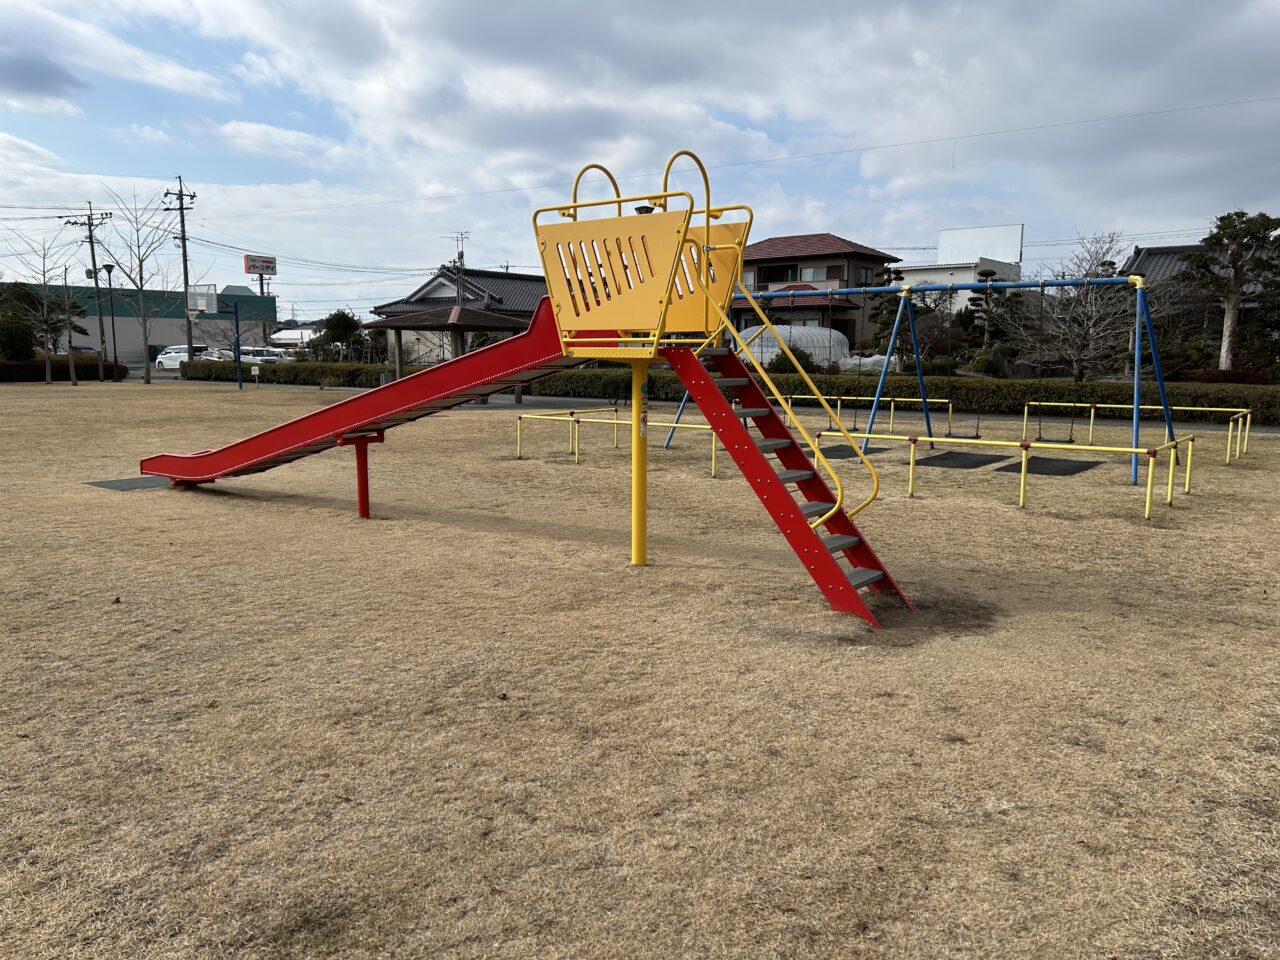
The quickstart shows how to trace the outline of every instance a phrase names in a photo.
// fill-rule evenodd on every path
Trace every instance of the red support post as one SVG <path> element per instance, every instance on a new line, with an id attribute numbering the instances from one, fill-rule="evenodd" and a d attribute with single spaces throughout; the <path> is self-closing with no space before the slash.
<path id="1" fill-rule="evenodd" d="M 357 475 L 357 486 L 358 516 L 363 519 L 368 519 L 370 515 L 368 483 L 368 466 L 367 441 L 355 443 Z"/>
<path id="2" fill-rule="evenodd" d="M 355 448 L 357 476 L 357 498 L 358 518 L 368 519 L 370 515 L 368 480 L 368 455 L 367 448 L 370 443 L 382 443 L 384 438 L 381 432 L 374 434 L 351 436 L 341 436 L 337 438 L 337 446 L 351 446 Z"/>

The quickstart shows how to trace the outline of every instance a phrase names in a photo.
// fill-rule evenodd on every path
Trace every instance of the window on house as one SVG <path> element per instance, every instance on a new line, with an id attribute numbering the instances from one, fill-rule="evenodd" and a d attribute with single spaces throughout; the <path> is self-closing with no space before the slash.
<path id="1" fill-rule="evenodd" d="M 829 278 L 828 269 L 827 265 L 820 265 L 818 266 L 802 266 L 800 269 L 800 280 L 808 282 L 825 280 Z M 837 272 L 840 268 L 836 267 Z"/>
<path id="2" fill-rule="evenodd" d="M 796 264 L 776 264 L 760 266 L 756 268 L 757 282 L 761 284 L 783 283 L 796 282 L 798 274 L 798 268 Z"/>
<path id="3" fill-rule="evenodd" d="M 749 289 L 753 288 L 756 281 L 755 276 L 756 272 L 754 268 L 744 268 L 742 272 L 742 283 Z"/>
<path id="4" fill-rule="evenodd" d="M 855 283 L 862 285 L 868 285 L 872 280 L 872 268 L 864 266 L 854 267 L 853 277 Z"/>

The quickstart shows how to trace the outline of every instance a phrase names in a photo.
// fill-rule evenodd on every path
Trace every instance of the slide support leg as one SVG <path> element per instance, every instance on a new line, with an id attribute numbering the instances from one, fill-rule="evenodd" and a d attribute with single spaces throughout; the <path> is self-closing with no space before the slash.
<path id="1" fill-rule="evenodd" d="M 357 504 L 358 516 L 362 519 L 368 519 L 370 515 L 368 476 L 368 444 L 383 442 L 383 433 L 364 435 L 338 437 L 338 446 L 351 446 L 355 447 L 357 481 Z"/>
<path id="2" fill-rule="evenodd" d="M 647 566 L 647 473 L 648 361 L 635 361 L 632 365 L 632 420 L 631 427 L 632 459 L 631 564 L 635 566 Z"/>

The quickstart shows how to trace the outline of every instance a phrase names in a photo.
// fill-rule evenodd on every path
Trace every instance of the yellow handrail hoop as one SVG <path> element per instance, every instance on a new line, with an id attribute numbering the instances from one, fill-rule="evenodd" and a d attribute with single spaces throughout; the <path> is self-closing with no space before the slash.
<path id="1" fill-rule="evenodd" d="M 676 161 L 682 157 L 688 157 L 696 166 L 703 180 L 705 195 L 705 206 L 702 212 L 705 214 L 703 243 L 697 259 L 700 284 L 706 296 L 704 300 L 704 327 L 709 326 L 710 312 L 710 296 L 707 289 L 710 285 L 709 260 L 711 243 L 710 228 L 713 217 L 712 212 L 711 195 L 708 172 L 700 158 L 690 150 L 683 149 L 672 154 L 669 158 L 664 169 L 662 185 L 662 194 L 669 194 L 669 176 Z"/>
<path id="2" fill-rule="evenodd" d="M 612 173 L 603 165 L 596 163 L 589 163 L 580 170 L 576 176 L 573 185 L 571 199 L 571 204 L 562 215 L 569 219 L 577 220 L 578 196 L 579 185 L 584 174 L 588 171 L 594 169 L 603 172 L 613 187 L 617 201 L 618 217 L 623 216 L 622 204 L 623 200 L 619 184 Z"/>

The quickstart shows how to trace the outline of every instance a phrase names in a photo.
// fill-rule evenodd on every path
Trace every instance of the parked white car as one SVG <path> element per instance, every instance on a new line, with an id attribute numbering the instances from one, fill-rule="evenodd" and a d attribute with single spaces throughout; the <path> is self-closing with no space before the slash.
<path id="1" fill-rule="evenodd" d="M 282 361 L 281 352 L 269 347 L 242 347 L 241 352 L 242 363 L 274 364 Z"/>
<path id="2" fill-rule="evenodd" d="M 185 345 L 176 345 L 164 348 L 157 357 L 155 363 L 155 369 L 159 370 L 172 369 L 177 369 L 180 363 L 188 360 L 187 349 Z M 207 351 L 207 346 L 203 344 L 193 344 L 197 359 L 201 353 Z"/>

